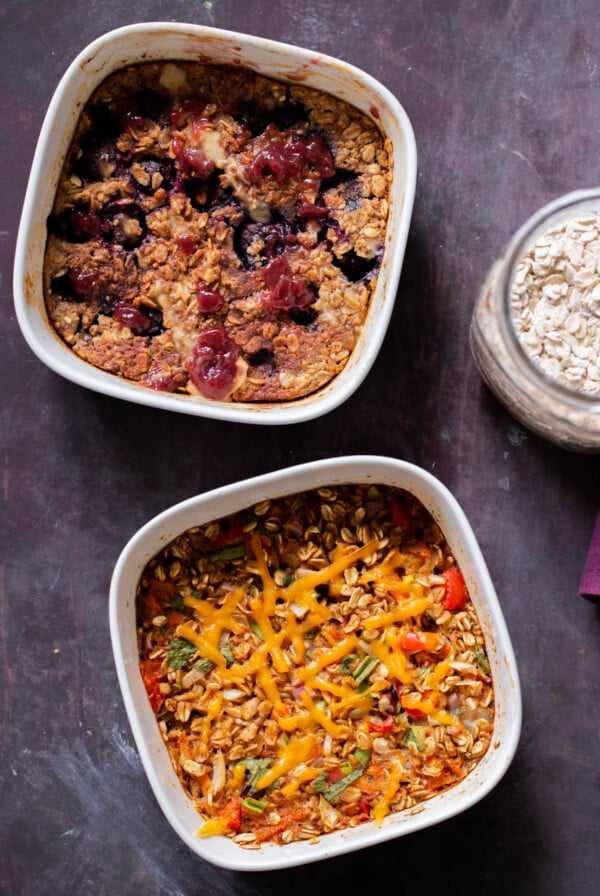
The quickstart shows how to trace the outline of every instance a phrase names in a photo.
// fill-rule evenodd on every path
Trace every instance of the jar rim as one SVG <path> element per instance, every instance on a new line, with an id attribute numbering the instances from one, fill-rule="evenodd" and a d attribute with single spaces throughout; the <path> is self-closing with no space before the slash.
<path id="1" fill-rule="evenodd" d="M 508 348 L 513 360 L 523 373 L 533 378 L 537 385 L 548 392 L 555 398 L 569 404 L 575 408 L 585 407 L 600 412 L 600 393 L 587 393 L 572 388 L 549 376 L 527 353 L 515 329 L 511 306 L 511 290 L 515 277 L 518 264 L 534 243 L 537 235 L 546 232 L 559 223 L 574 216 L 569 213 L 571 209 L 575 212 L 579 206 L 587 206 L 588 213 L 594 211 L 600 219 L 600 187 L 581 190 L 577 190 L 561 196 L 540 208 L 524 222 L 507 244 L 500 273 L 500 287 L 503 298 L 504 313 L 500 318 L 500 323 Z"/>

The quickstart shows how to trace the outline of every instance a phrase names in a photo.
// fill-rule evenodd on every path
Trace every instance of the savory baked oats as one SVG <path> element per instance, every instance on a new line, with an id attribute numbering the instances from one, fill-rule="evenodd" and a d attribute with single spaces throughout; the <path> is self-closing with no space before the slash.
<path id="1" fill-rule="evenodd" d="M 392 168 L 391 145 L 369 118 L 342 100 L 299 84 L 285 84 L 242 69 L 183 62 L 132 65 L 109 76 L 86 103 L 65 161 L 48 227 L 44 285 L 48 314 L 57 333 L 79 357 L 96 367 L 151 388 L 221 400 L 276 403 L 301 398 L 324 386 L 343 369 L 357 341 L 377 279 L 383 254 Z"/>
<path id="2" fill-rule="evenodd" d="M 198 835 L 226 834 L 245 847 L 255 848 L 262 842 L 288 843 L 371 821 L 379 824 L 387 814 L 413 807 L 456 784 L 469 774 L 488 749 L 494 725 L 494 692 L 483 634 L 463 577 L 441 532 L 424 507 L 406 491 L 384 486 L 346 486 L 320 489 L 266 501 L 247 510 L 186 531 L 149 562 L 140 579 L 136 600 L 140 671 L 174 769 L 203 820 Z"/>

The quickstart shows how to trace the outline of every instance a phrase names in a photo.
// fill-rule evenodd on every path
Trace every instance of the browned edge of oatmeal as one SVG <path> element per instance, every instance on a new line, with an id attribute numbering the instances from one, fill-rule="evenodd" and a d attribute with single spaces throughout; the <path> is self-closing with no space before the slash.
<path id="1" fill-rule="evenodd" d="M 56 332 L 79 357 L 100 369 L 151 388 L 219 400 L 269 403 L 296 400 L 318 391 L 341 372 L 355 347 L 376 285 L 384 248 L 392 170 L 391 144 L 368 117 L 343 101 L 316 89 L 283 83 L 242 70 L 191 63 L 169 62 L 130 66 L 107 77 L 85 106 L 62 172 L 49 225 L 43 286 L 49 317 Z"/>

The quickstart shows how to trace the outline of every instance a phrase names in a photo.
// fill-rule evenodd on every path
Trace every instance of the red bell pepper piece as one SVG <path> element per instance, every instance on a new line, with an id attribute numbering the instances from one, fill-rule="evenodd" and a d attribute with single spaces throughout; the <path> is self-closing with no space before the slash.
<path id="1" fill-rule="evenodd" d="M 370 815 L 370 806 L 368 802 L 365 797 L 361 797 L 358 803 L 359 813 L 361 814 Z"/>
<path id="2" fill-rule="evenodd" d="M 421 718 L 425 716 L 425 712 L 417 707 L 409 705 L 411 701 L 408 695 L 404 698 L 401 698 L 401 704 L 403 709 L 410 718 L 416 719 Z"/>
<path id="3" fill-rule="evenodd" d="M 152 708 L 155 713 L 159 711 L 164 700 L 164 696 L 160 690 L 160 684 L 163 679 L 163 675 L 161 669 L 163 661 L 159 658 L 148 660 L 140 662 L 140 669 L 142 677 L 148 696 Z"/>
<path id="4" fill-rule="evenodd" d="M 442 601 L 444 608 L 448 610 L 452 610 L 461 609 L 465 606 L 467 594 L 465 581 L 459 569 L 455 567 L 451 567 L 443 572 L 442 575 L 445 580 L 445 592 Z"/>
<path id="5" fill-rule="evenodd" d="M 416 652 L 421 651 L 434 652 L 438 650 L 441 644 L 440 636 L 435 633 L 421 631 L 417 632 L 411 631 L 407 631 L 402 633 L 398 642 L 399 648 L 407 652 Z"/>
<path id="6" fill-rule="evenodd" d="M 394 720 L 392 716 L 389 716 L 380 723 L 374 722 L 369 719 L 369 727 L 370 731 L 381 733 L 389 733 L 393 728 L 394 724 Z"/>
<path id="7" fill-rule="evenodd" d="M 183 623 L 189 620 L 189 616 L 183 613 L 177 611 L 173 611 L 168 613 L 166 617 L 166 625 L 171 628 L 174 628 Z"/>
<path id="8" fill-rule="evenodd" d="M 389 510 L 390 518 L 394 526 L 398 526 L 410 530 L 412 529 L 412 519 L 407 511 L 397 499 L 392 499 L 389 504 Z"/>
<path id="9" fill-rule="evenodd" d="M 162 581 L 158 579 L 152 579 L 149 584 L 148 593 L 161 600 L 171 599 L 175 591 L 175 587 L 173 583 L 168 581 Z"/>
<path id="10" fill-rule="evenodd" d="M 405 692 L 405 686 L 398 682 L 393 682 L 393 688 L 398 701 L 401 701 L 402 696 Z"/>
<path id="11" fill-rule="evenodd" d="M 151 618 L 163 614 L 165 605 L 170 602 L 175 590 L 173 582 L 166 582 L 156 579 L 152 579 L 149 584 L 147 592 L 142 596 L 142 605 L 146 617 Z"/>
<path id="12" fill-rule="evenodd" d="M 234 797 L 226 803 L 221 808 L 218 813 L 219 817 L 223 819 L 231 830 L 235 832 L 240 831 L 242 822 L 242 800 L 238 797 Z"/>
<path id="13" fill-rule="evenodd" d="M 211 550 L 215 550 L 223 547 L 243 541 L 245 537 L 244 528 L 241 523 L 237 523 L 220 532 L 210 543 Z"/>

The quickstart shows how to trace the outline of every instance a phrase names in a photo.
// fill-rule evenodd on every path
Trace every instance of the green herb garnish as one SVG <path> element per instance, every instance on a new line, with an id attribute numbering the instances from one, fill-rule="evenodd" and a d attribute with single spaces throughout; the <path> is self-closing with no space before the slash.
<path id="1" fill-rule="evenodd" d="M 340 674 L 347 674 L 352 664 L 356 659 L 356 655 L 352 654 L 348 654 L 342 661 L 339 666 L 339 670 Z"/>
<path id="2" fill-rule="evenodd" d="M 198 662 L 194 664 L 193 668 L 198 670 L 205 674 L 209 673 L 215 666 L 214 662 L 207 658 L 201 658 Z"/>
<path id="3" fill-rule="evenodd" d="M 338 781 L 323 790 L 322 795 L 329 802 L 334 802 L 346 788 L 360 778 L 363 774 L 371 756 L 371 751 L 357 749 L 354 754 L 359 764 L 359 765 Z"/>
<path id="4" fill-rule="evenodd" d="M 187 606 L 184 602 L 184 597 L 178 592 L 174 592 L 171 602 L 171 606 L 175 609 L 179 611 L 189 613 L 193 613 L 193 608 Z"/>
<path id="5" fill-rule="evenodd" d="M 228 667 L 234 664 L 235 660 L 234 654 L 231 649 L 228 645 L 225 645 L 220 648 L 220 652 L 226 661 Z"/>
<path id="6" fill-rule="evenodd" d="M 321 793 L 326 789 L 327 785 L 327 777 L 329 770 L 325 769 L 313 780 L 313 789 L 315 793 Z"/>
<path id="7" fill-rule="evenodd" d="M 361 684 L 367 680 L 379 663 L 377 658 L 369 656 L 365 656 L 359 664 L 352 674 L 356 684 L 357 690 Z"/>
<path id="8" fill-rule="evenodd" d="M 169 666 L 174 669 L 179 670 L 185 667 L 189 662 L 192 656 L 196 653 L 196 646 L 186 639 L 174 639 L 169 642 L 166 656 Z"/>
<path id="9" fill-rule="evenodd" d="M 252 620 L 249 623 L 250 628 L 261 641 L 264 641 L 264 637 L 260 628 L 256 621 Z"/>
<path id="10" fill-rule="evenodd" d="M 485 653 L 482 649 L 477 646 L 473 647 L 473 652 L 475 657 L 476 663 L 480 671 L 485 675 L 490 675 L 490 667 L 488 659 Z"/>
<path id="11" fill-rule="evenodd" d="M 424 751 L 425 733 L 422 728 L 417 728 L 409 727 L 404 738 L 404 743 L 407 747 L 411 743 L 415 744 L 419 753 Z"/>
<path id="12" fill-rule="evenodd" d="M 229 560 L 241 558 L 245 556 L 246 548 L 244 543 L 231 545 L 216 551 L 206 553 L 205 555 L 208 560 L 212 562 L 220 560 Z"/>
<path id="13" fill-rule="evenodd" d="M 248 811 L 254 814 L 260 815 L 264 812 L 268 805 L 265 802 L 249 797 L 244 799 L 242 803 L 242 807 Z"/>
<path id="14" fill-rule="evenodd" d="M 371 750 L 358 748 L 354 751 L 354 756 L 359 764 L 364 767 L 368 764 L 371 756 Z"/>
<path id="15" fill-rule="evenodd" d="M 268 770 L 272 763 L 272 759 L 244 759 L 239 761 L 244 766 L 249 777 L 246 785 L 251 792 L 255 792 L 257 783 L 264 773 Z"/>

